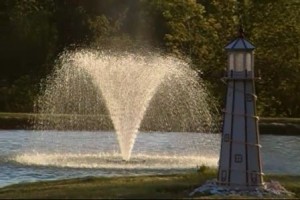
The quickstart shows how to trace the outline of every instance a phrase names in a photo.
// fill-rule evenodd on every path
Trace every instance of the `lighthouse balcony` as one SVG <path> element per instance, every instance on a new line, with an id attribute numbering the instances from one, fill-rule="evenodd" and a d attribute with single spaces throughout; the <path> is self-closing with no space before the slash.
<path id="1" fill-rule="evenodd" d="M 246 71 L 248 70 L 242 71 L 236 71 L 230 70 L 229 72 L 225 74 L 224 79 L 229 80 L 259 80 L 260 78 L 259 74 L 255 75 L 253 71 Z"/>

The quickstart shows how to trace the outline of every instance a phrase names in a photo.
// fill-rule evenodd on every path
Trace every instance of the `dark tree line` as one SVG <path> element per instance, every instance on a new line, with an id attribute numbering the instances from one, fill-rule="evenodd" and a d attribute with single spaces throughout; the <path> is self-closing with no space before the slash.
<path id="1" fill-rule="evenodd" d="M 224 45 L 234 37 L 238 27 L 242 23 L 246 31 L 246 37 L 257 46 L 255 66 L 261 73 L 262 80 L 257 85 L 259 115 L 267 116 L 300 117 L 300 59 L 299 55 L 300 47 L 300 0 L 229 0 L 225 1 L 213 0 L 52 0 L 1 0 L 0 5 L 0 59 L 1 63 L 0 74 L 0 111 L 7 112 L 32 112 L 33 102 L 39 91 L 39 82 L 52 71 L 56 57 L 65 49 L 80 46 L 98 48 L 112 48 L 124 50 L 139 46 L 155 48 L 182 58 L 191 60 L 193 68 L 200 71 L 199 76 L 205 80 L 213 95 L 222 103 L 226 86 L 220 81 L 226 64 L 226 54 L 223 49 Z"/>

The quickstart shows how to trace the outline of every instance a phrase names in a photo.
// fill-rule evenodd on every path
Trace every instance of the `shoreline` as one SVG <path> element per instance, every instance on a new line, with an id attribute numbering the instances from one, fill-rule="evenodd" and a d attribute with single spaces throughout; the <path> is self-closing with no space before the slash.
<path id="1" fill-rule="evenodd" d="M 269 118 L 261 117 L 259 121 L 259 128 L 260 134 L 286 135 L 300 135 L 300 118 Z M 33 122 L 35 118 L 40 116 L 38 114 L 30 113 L 0 113 L 0 130 L 33 130 Z M 106 131 L 113 130 L 111 123 L 106 123 L 100 130 Z M 56 115 L 55 118 L 59 119 L 63 118 L 70 119 L 70 115 Z M 94 129 L 88 128 L 84 128 L 79 129 L 67 129 L 70 130 L 84 130 L 89 131 Z M 153 131 L 167 131 L 165 130 L 150 130 Z M 107 116 L 103 116 L 99 115 L 100 117 L 107 118 Z M 88 118 L 90 116 L 79 116 Z M 146 130 L 140 129 L 143 131 L 150 131 Z"/>

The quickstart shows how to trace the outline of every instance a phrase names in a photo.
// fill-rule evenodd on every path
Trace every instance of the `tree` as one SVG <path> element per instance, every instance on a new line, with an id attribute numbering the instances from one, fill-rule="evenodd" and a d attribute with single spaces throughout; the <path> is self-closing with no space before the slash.
<path id="1" fill-rule="evenodd" d="M 40 73 L 44 73 L 45 69 L 43 67 L 46 60 L 49 61 L 53 55 L 53 51 L 55 47 L 56 39 L 56 34 L 55 27 L 50 23 L 51 17 L 51 10 L 53 5 L 51 1 L 10 1 L 6 5 L 6 10 L 7 14 L 6 18 L 9 22 L 5 24 L 6 34 L 1 39 L 2 46 L 0 56 L 4 66 L 1 69 L 2 78 L 7 78 L 8 83 L 23 75 L 31 74 L 38 79 Z"/>
<path id="2" fill-rule="evenodd" d="M 54 26 L 51 21 L 53 6 L 53 2 L 49 0 L 42 1 L 30 0 L 25 1 L 9 0 L 5 0 L 1 2 L 1 20 L 2 26 L 4 31 L 1 34 L 0 40 L 2 45 L 0 56 L 2 64 L 0 72 L 1 88 L 0 100 L 1 110 L 8 111 L 15 111 L 26 112 L 31 111 L 32 108 L 33 98 L 36 93 L 35 86 L 39 81 L 41 77 L 47 73 L 49 65 L 54 55 L 57 34 Z"/>
<path id="3" fill-rule="evenodd" d="M 283 0 L 278 0 L 274 1 L 252 1 L 248 8 L 248 15 L 252 16 L 250 25 L 249 26 L 249 33 L 253 42 L 257 47 L 256 52 L 256 68 L 261 71 L 262 80 L 257 84 L 259 100 L 258 103 L 260 114 L 264 116 L 273 116 L 296 117 L 300 115 L 300 86 L 300 60 L 299 53 L 300 39 L 299 6 L 292 3 L 288 3 Z"/>

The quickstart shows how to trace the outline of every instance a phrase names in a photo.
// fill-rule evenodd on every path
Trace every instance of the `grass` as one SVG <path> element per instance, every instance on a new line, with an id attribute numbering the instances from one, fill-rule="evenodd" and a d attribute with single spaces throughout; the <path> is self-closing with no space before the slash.
<path id="1" fill-rule="evenodd" d="M 215 170 L 208 170 L 203 174 L 199 173 L 191 174 L 169 175 L 148 176 L 128 177 L 98 178 L 93 177 L 76 179 L 55 181 L 31 183 L 29 184 L 20 184 L 7 187 L 0 189 L 0 199 L 33 198 L 43 199 L 52 198 L 64 199 L 66 198 L 71 199 L 80 198 L 78 199 L 97 198 L 121 198 L 136 199 L 145 198 L 149 199 L 156 198 L 180 198 L 187 197 L 192 190 L 198 186 L 200 182 L 203 182 L 207 179 L 212 178 L 215 174 Z"/>
<path id="2" fill-rule="evenodd" d="M 93 123 L 96 122 L 101 125 L 102 130 L 112 130 L 113 126 L 109 117 L 105 115 L 81 115 L 59 114 L 46 114 L 24 113 L 14 113 L 0 112 L 0 129 L 33 129 L 34 121 L 38 118 L 42 123 L 49 124 L 60 124 L 62 125 L 61 129 L 59 126 L 55 126 L 56 129 L 64 130 L 71 121 L 70 129 L 79 130 L 88 130 L 94 126 L 89 126 L 89 122 Z M 72 124 L 77 124 L 82 123 L 82 127 L 78 128 L 72 126 Z M 78 123 L 73 123 L 76 119 Z M 104 121 L 109 121 L 105 123 L 101 123 Z M 61 123 L 63 121 L 66 123 Z"/>
<path id="3" fill-rule="evenodd" d="M 27 127 L 31 127 L 32 126 L 31 122 L 35 115 L 36 114 L 26 113 L 14 113 L 0 112 L 0 129 L 27 129 Z"/>
<path id="4" fill-rule="evenodd" d="M 107 198 L 146 199 L 156 199 L 160 198 L 167 199 L 175 199 L 190 198 L 188 194 L 207 180 L 211 179 L 216 177 L 216 169 L 213 169 L 204 167 L 198 172 L 186 174 L 166 175 L 147 176 L 125 177 L 114 177 L 110 178 L 100 177 L 99 178 L 93 177 L 81 178 L 65 180 L 49 181 L 30 183 L 26 183 L 9 186 L 0 189 L 0 199 L 78 199 Z M 266 181 L 272 179 L 278 181 L 290 191 L 294 192 L 296 198 L 300 196 L 300 176 L 270 176 L 265 177 Z M 224 198 L 224 197 L 212 195 L 213 196 L 206 196 L 202 194 L 196 194 L 194 198 Z"/>
<path id="5" fill-rule="evenodd" d="M 265 134 L 284 135 L 300 135 L 300 118 L 261 118 L 259 122 L 259 125 L 260 133 Z"/>
<path id="6" fill-rule="evenodd" d="M 261 119 L 260 117 L 260 122 L 265 123 L 289 123 L 300 124 L 300 118 L 266 118 L 262 117 Z"/>

